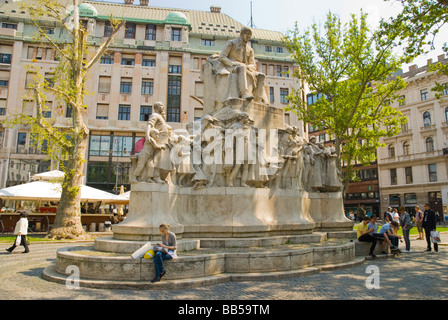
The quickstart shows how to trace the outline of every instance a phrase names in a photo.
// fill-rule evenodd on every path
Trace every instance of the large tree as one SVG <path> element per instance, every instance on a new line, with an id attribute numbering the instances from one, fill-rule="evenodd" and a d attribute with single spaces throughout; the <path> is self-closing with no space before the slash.
<path id="1" fill-rule="evenodd" d="M 398 109 L 391 106 L 392 102 L 398 98 L 398 91 L 405 87 L 405 81 L 392 75 L 399 69 L 401 61 L 392 54 L 393 46 L 392 42 L 384 42 L 367 26 L 367 15 L 361 12 L 359 17 L 352 15 L 350 22 L 343 26 L 339 17 L 330 12 L 322 30 L 316 23 L 301 33 L 298 26 L 286 36 L 285 42 L 298 66 L 294 76 L 307 86 L 309 92 L 316 94 L 319 98 L 312 104 L 308 104 L 306 98 L 302 97 L 301 90 L 294 92 L 289 96 L 290 108 L 296 112 L 299 119 L 315 128 L 326 130 L 334 142 L 339 161 L 338 166 L 343 175 L 344 192 L 353 176 L 353 167 L 356 162 L 366 165 L 375 160 L 377 147 L 381 147 L 380 138 L 396 135 L 407 120 Z"/>
<path id="2" fill-rule="evenodd" d="M 81 224 L 80 201 L 80 189 L 83 177 L 83 171 L 88 142 L 89 130 L 84 121 L 83 116 L 87 107 L 84 103 L 84 98 L 87 93 L 85 83 L 89 72 L 105 52 L 120 28 L 124 25 L 124 21 L 111 21 L 114 28 L 111 36 L 98 47 L 94 48 L 88 45 L 88 32 L 80 22 L 79 0 L 65 2 L 61 0 L 35 0 L 21 2 L 22 9 L 30 15 L 31 20 L 37 28 L 36 40 L 52 46 L 56 50 L 59 64 L 55 67 L 53 81 L 44 80 L 40 70 L 32 65 L 28 67 L 35 73 L 34 81 L 28 85 L 36 108 L 36 117 L 31 117 L 21 113 L 10 118 L 10 123 L 15 124 L 21 123 L 29 126 L 32 136 L 37 137 L 34 141 L 38 144 L 44 140 L 48 140 L 48 153 L 66 164 L 62 168 L 65 174 L 62 184 L 62 192 L 54 223 L 49 236 L 53 238 L 81 238 L 86 236 Z M 46 107 L 46 98 L 49 94 L 53 95 L 59 107 L 71 107 L 71 122 L 69 126 L 62 128 L 54 127 L 54 119 L 45 117 Z M 48 35 L 46 24 L 49 20 L 65 31 L 66 36 L 62 39 Z"/>
<path id="3" fill-rule="evenodd" d="M 403 48 L 403 54 L 407 62 L 411 62 L 418 56 L 429 52 L 435 49 L 435 41 L 442 30 L 445 28 L 448 21 L 448 0 L 384 0 L 387 1 L 397 1 L 401 2 L 402 10 L 396 17 L 381 21 L 381 30 L 382 36 L 391 40 L 396 40 Z M 430 66 L 430 71 L 441 73 L 448 75 L 448 65 L 438 62 Z M 438 84 L 433 90 L 440 93 L 445 88 Z M 441 49 L 448 54 L 448 47 L 446 42 Z"/>

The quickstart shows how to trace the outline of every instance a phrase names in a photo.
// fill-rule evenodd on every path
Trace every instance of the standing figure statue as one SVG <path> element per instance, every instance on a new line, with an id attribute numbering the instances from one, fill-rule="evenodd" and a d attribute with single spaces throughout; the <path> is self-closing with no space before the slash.
<path id="1" fill-rule="evenodd" d="M 136 182 L 141 181 L 144 175 L 144 181 L 151 183 L 154 183 L 153 179 L 155 170 L 154 165 L 154 160 L 160 150 L 166 149 L 166 146 L 158 143 L 160 135 L 158 130 L 154 128 L 148 126 L 146 131 L 145 142 L 142 151 L 138 154 L 137 165 L 133 173 L 133 177 L 132 182 Z M 143 170 L 146 168 L 146 171 Z"/>
<path id="2" fill-rule="evenodd" d="M 168 148 L 170 145 L 169 141 L 170 133 L 170 128 L 166 122 L 165 117 L 164 105 L 160 102 L 156 102 L 154 105 L 154 112 L 150 115 L 147 126 L 148 130 L 154 128 L 159 131 L 159 135 L 158 144 L 167 147 L 162 149 L 155 155 L 154 164 L 154 174 L 153 181 L 157 183 L 166 183 L 166 179 L 169 174 L 173 169 L 170 157 L 170 151 Z"/>

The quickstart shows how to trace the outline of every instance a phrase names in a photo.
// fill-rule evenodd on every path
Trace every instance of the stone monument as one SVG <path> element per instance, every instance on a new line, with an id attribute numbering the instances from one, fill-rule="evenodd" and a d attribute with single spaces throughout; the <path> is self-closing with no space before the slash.
<path id="1" fill-rule="evenodd" d="M 74 265 L 79 269 L 81 286 L 108 288 L 179 288 L 212 284 L 232 280 L 269 279 L 307 274 L 334 267 L 351 266 L 364 261 L 355 256 L 355 243 L 344 239 L 353 237 L 352 222 L 344 216 L 341 178 L 336 166 L 334 150 L 316 142 L 313 137 L 308 140 L 300 136 L 298 128 L 284 125 L 284 111 L 267 105 L 265 76 L 256 70 L 252 48 L 248 44 L 251 34 L 250 28 L 243 28 L 240 38 L 229 41 L 220 56 L 211 56 L 202 69 L 202 76 L 206 90 L 204 105 L 205 114 L 200 120 L 189 124 L 184 132 L 173 131 L 166 121 L 163 103 L 156 103 L 147 124 L 144 147 L 139 154 L 131 158 L 132 166 L 130 172 L 131 190 L 128 217 L 122 222 L 112 226 L 113 237 L 96 238 L 93 248 L 69 247 L 58 250 L 56 264 L 44 269 L 43 278 L 65 284 Z M 170 224 L 178 239 L 177 247 L 180 257 L 166 264 L 167 273 L 162 284 L 149 282 L 154 276 L 153 260 L 130 258 L 133 252 L 149 241 L 160 241 L 159 225 L 163 222 Z M 338 242 L 330 238 L 344 238 Z"/>
<path id="2" fill-rule="evenodd" d="M 248 45 L 253 32 L 250 28 L 243 27 L 238 38 L 227 42 L 221 54 L 211 56 L 202 68 L 201 73 L 205 88 L 204 107 L 205 114 L 200 120 L 188 125 L 189 130 L 174 133 L 166 122 L 163 103 L 155 103 L 154 111 L 147 123 L 145 147 L 133 160 L 130 175 L 132 184 L 128 217 L 125 222 L 113 226 L 114 238 L 121 240 L 151 240 L 159 238 L 158 225 L 163 222 L 168 222 L 179 238 L 260 237 L 274 235 L 308 234 L 322 229 L 347 230 L 351 229 L 351 222 L 344 217 L 340 175 L 336 167 L 334 150 L 316 142 L 314 136 L 308 141 L 300 136 L 298 128 L 284 125 L 284 110 L 269 106 L 264 74 L 257 71 L 253 49 Z"/>

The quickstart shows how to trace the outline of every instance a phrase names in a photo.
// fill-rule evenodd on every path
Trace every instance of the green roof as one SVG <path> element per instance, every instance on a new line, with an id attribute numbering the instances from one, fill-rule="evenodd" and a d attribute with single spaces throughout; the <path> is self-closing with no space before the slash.
<path id="1" fill-rule="evenodd" d="M 164 21 L 167 24 L 173 24 L 186 25 L 190 25 L 190 24 L 187 17 L 183 13 L 179 12 L 172 12 L 168 14 Z"/>
<path id="2" fill-rule="evenodd" d="M 79 8 L 79 13 L 81 17 L 96 17 L 98 16 L 98 12 L 96 8 L 91 4 L 87 3 L 83 3 L 78 6 Z"/>

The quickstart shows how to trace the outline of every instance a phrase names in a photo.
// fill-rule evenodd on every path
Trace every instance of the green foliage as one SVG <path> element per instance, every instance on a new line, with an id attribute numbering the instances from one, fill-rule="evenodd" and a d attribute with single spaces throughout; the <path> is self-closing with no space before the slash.
<path id="1" fill-rule="evenodd" d="M 288 33 L 285 42 L 299 67 L 294 76 L 307 86 L 311 92 L 319 94 L 319 99 L 309 106 L 302 96 L 301 89 L 288 96 L 290 103 L 289 108 L 295 111 L 299 119 L 316 128 L 326 131 L 334 141 L 341 169 L 343 161 L 346 169 L 344 178 L 346 185 L 350 179 L 354 161 L 367 165 L 376 159 L 376 149 L 381 146 L 380 138 L 393 136 L 400 132 L 402 126 L 407 120 L 398 109 L 391 106 L 391 102 L 398 98 L 398 91 L 404 88 L 406 84 L 401 78 L 392 76 L 400 67 L 401 61 L 392 54 L 393 44 L 382 41 L 367 25 L 367 15 L 361 12 L 359 19 L 354 15 L 349 23 L 343 27 L 339 18 L 330 12 L 321 31 L 316 23 L 302 33 L 296 24 L 295 30 Z"/>
<path id="2" fill-rule="evenodd" d="M 418 56 L 429 52 L 435 49 L 435 40 L 441 30 L 448 21 L 448 2 L 445 0 L 402 0 L 403 9 L 400 14 L 388 20 L 381 20 L 381 36 L 388 41 L 396 41 L 398 45 L 403 46 L 403 56 L 406 62 L 410 63 Z M 448 66 L 440 63 L 430 66 L 430 71 L 448 75 Z M 444 87 L 438 84 L 433 89 L 439 97 L 443 91 Z M 442 48 L 445 53 L 448 53 L 448 45 L 445 43 Z"/>

